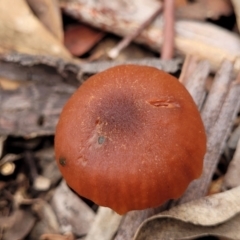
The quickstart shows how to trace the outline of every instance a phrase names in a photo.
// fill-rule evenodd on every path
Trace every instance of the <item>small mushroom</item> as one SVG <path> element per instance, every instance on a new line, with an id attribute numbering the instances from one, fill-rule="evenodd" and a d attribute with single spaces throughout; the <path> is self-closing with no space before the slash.
<path id="1" fill-rule="evenodd" d="M 182 84 L 172 76 L 153 67 L 133 65 L 121 65 L 107 70 L 90 77 L 73 95 L 66 104 L 62 112 L 57 126 L 55 140 L 55 153 L 59 169 L 70 187 L 80 195 L 91 200 L 100 205 L 110 207 L 118 213 L 123 214 L 131 210 L 139 210 L 159 206 L 168 200 L 178 198 L 183 194 L 190 182 L 201 175 L 203 164 L 203 159 L 206 149 L 206 137 L 204 127 L 198 110 L 192 98 Z"/>

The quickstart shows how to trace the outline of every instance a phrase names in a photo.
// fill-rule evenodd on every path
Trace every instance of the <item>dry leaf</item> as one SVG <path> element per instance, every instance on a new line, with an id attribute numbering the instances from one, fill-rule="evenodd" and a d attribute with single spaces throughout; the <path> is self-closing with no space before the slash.
<path id="1" fill-rule="evenodd" d="M 66 47 L 72 54 L 76 56 L 80 56 L 87 52 L 106 35 L 105 34 L 99 30 L 92 28 L 92 27 L 81 24 L 75 25 L 77 24 L 73 25 L 68 26 L 65 32 L 64 37 L 64 43 Z"/>
<path id="2" fill-rule="evenodd" d="M 71 58 L 70 54 L 58 40 L 47 30 L 45 28 L 34 15 L 27 4 L 25 0 L 1 0 L 0 3 L 0 52 L 15 51 L 24 53 L 40 55 L 50 55 L 57 56 L 63 58 Z"/>
<path id="3" fill-rule="evenodd" d="M 190 239 L 194 237 L 213 235 L 235 240 L 240 239 L 240 230 L 239 226 L 240 218 L 240 186 L 231 190 L 194 201 L 178 206 L 146 220 L 139 228 L 133 240 L 137 240 L 176 239 Z"/>
<path id="4" fill-rule="evenodd" d="M 59 221 L 60 227 L 62 230 L 62 232 L 72 232 L 79 236 L 83 235 L 87 233 L 94 219 L 95 215 L 92 209 L 85 204 L 78 196 L 71 191 L 63 180 L 56 190 L 52 199 L 51 204 L 56 214 Z"/>

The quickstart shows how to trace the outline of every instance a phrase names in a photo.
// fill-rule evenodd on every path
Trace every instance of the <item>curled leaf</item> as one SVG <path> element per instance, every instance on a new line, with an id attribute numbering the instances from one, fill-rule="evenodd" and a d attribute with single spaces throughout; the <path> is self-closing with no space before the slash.
<path id="1" fill-rule="evenodd" d="M 240 216 L 240 186 L 231 190 L 194 201 L 178 206 L 148 219 L 142 223 L 135 235 L 134 240 L 141 240 L 146 239 L 150 240 L 159 239 L 190 239 L 194 237 L 199 237 L 209 235 L 217 236 L 235 240 L 240 238 L 240 230 L 239 226 Z"/>

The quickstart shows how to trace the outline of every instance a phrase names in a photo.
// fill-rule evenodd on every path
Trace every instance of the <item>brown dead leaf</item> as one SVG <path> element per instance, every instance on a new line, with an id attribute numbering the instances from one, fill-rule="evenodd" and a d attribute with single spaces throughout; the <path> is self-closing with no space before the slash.
<path id="1" fill-rule="evenodd" d="M 86 25 L 81 24 L 75 25 L 77 24 L 68 26 L 65 32 L 64 37 L 64 43 L 66 47 L 72 54 L 76 56 L 80 56 L 87 52 L 97 43 L 105 36 L 105 33 Z"/>
<path id="2" fill-rule="evenodd" d="M 22 239 L 29 233 L 33 226 L 35 222 L 35 218 L 31 212 L 32 211 L 27 210 L 23 210 L 19 209 L 14 212 L 11 216 L 7 217 L 1 217 L 0 220 L 0 226 L 1 231 L 4 231 L 3 238 L 3 240 L 20 240 Z"/>
<path id="3" fill-rule="evenodd" d="M 221 16 L 226 16 L 230 15 L 233 11 L 233 9 L 230 0 L 198 0 L 191 3 L 178 8 L 176 14 L 178 18 L 185 18 L 203 20 L 207 18 L 213 19 L 216 20 Z"/>
<path id="4" fill-rule="evenodd" d="M 25 0 L 2 0 L 0 3 L 0 52 L 10 52 L 15 51 L 23 53 L 39 55 L 51 55 L 63 58 L 71 58 L 70 54 L 58 40 L 48 31 L 34 15 Z"/>
<path id="5" fill-rule="evenodd" d="M 175 239 L 191 239 L 194 237 L 208 236 L 210 235 L 223 237 L 236 240 L 240 238 L 240 230 L 239 226 L 240 218 L 240 186 L 231 190 L 194 201 L 178 206 L 146 220 L 139 228 L 135 235 L 134 240 L 138 240 Z"/>

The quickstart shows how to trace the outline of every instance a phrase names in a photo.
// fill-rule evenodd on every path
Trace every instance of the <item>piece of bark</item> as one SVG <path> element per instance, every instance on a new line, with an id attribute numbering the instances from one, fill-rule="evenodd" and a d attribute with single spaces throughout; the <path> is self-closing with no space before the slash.
<path id="1" fill-rule="evenodd" d="M 27 0 L 28 3 L 35 14 L 47 29 L 61 42 L 63 41 L 63 32 L 62 19 L 58 0 Z"/>
<path id="2" fill-rule="evenodd" d="M 136 0 L 126 2 L 122 0 L 112 2 L 110 5 L 108 1 L 100 1 L 96 3 L 94 0 L 90 0 L 86 2 L 83 0 L 61 0 L 60 2 L 63 9 L 66 13 L 82 21 L 94 26 L 114 33 L 123 36 L 129 35 L 145 19 L 150 16 L 153 10 L 157 8 L 158 1 L 150 0 L 143 0 L 140 2 Z M 211 64 L 212 69 L 216 70 L 225 58 L 234 63 L 234 69 L 239 70 L 240 68 L 240 43 L 237 35 L 218 26 L 208 23 L 185 20 L 177 20 L 175 26 L 176 35 L 175 40 L 175 46 L 178 51 L 185 55 L 191 54 L 197 56 L 201 59 L 207 59 Z M 162 17 L 160 15 L 152 24 L 135 39 L 138 42 L 146 44 L 151 48 L 158 51 L 162 45 L 163 37 L 162 27 L 163 25 Z"/>
<path id="3" fill-rule="evenodd" d="M 14 91 L 6 91 L 0 88 L 0 135 L 6 135 L 34 137 L 42 135 L 49 135 L 54 134 L 56 124 L 63 106 L 77 88 L 83 81 L 83 75 L 95 74 L 115 65 L 123 64 L 120 62 L 109 61 L 90 63 L 82 63 L 71 61 L 66 61 L 57 58 L 43 57 L 36 57 L 18 54 L 13 54 L 5 56 L 0 56 L 0 75 L 10 79 L 28 82 Z M 131 61 L 124 63 L 131 63 L 154 66 L 165 71 L 176 71 L 181 60 L 163 61 L 157 59 L 151 59 Z"/>
<path id="4" fill-rule="evenodd" d="M 122 64 L 135 64 L 140 65 L 151 66 L 159 69 L 169 73 L 173 73 L 177 71 L 179 68 L 179 64 L 183 61 L 179 58 L 178 58 L 171 60 L 162 60 L 155 58 L 143 58 L 145 59 L 133 60 L 128 60 L 123 62 L 121 61 L 105 61 L 89 63 L 85 63 L 81 64 L 82 70 L 85 74 L 95 74 L 99 72 L 103 71 L 111 67 L 113 67 Z"/>
<path id="5" fill-rule="evenodd" d="M 49 84 L 49 83 L 56 84 L 60 82 L 66 83 L 74 86 L 78 86 L 79 82 L 83 82 L 83 75 L 88 75 L 95 74 L 99 72 L 103 71 L 111 67 L 123 64 L 132 64 L 145 65 L 155 67 L 166 72 L 173 73 L 179 70 L 180 65 L 183 59 L 177 58 L 167 61 L 156 58 L 146 58 L 133 60 L 121 61 L 105 61 L 87 62 L 83 62 L 75 60 L 66 60 L 50 56 L 40 56 L 38 55 L 34 56 L 26 54 L 14 53 L 6 54 L 0 55 L 0 76 L 11 80 L 24 81 L 32 81 L 40 83 Z"/>
<path id="6" fill-rule="evenodd" d="M 27 86 L 19 88 L 18 90 L 9 92 L 0 90 L 0 94 L 1 102 L 0 107 L 1 111 L 0 116 L 0 135 L 9 135 L 34 137 L 44 135 L 49 135 L 54 133 L 55 127 L 57 122 L 63 106 L 73 93 L 77 89 L 66 84 L 51 85 L 37 84 L 32 83 Z"/>
<path id="7" fill-rule="evenodd" d="M 60 41 L 59 41 L 46 29 L 32 12 L 25 0 L 2 0 L 0 3 L 0 52 L 11 52 L 15 51 L 28 54 L 50 55 L 64 58 L 68 59 L 72 58 L 70 54 L 65 48 Z"/>

